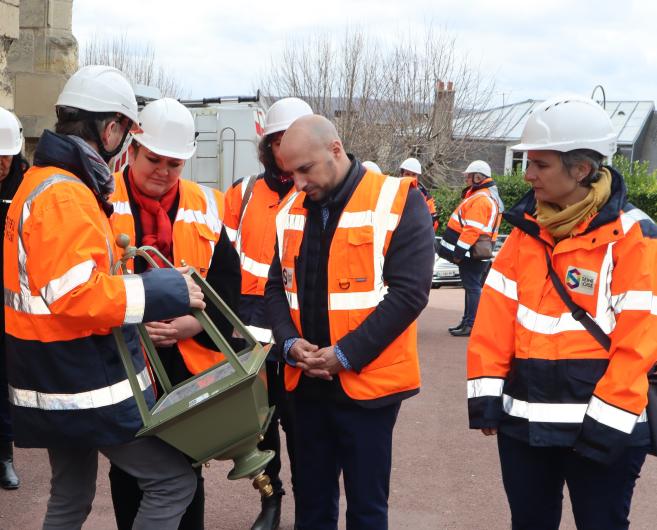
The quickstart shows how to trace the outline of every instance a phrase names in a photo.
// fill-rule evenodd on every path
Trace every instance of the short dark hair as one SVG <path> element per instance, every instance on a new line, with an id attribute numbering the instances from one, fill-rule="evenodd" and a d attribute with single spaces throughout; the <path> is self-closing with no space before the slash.
<path id="1" fill-rule="evenodd" d="M 115 112 L 109 112 L 95 113 L 72 107 L 64 106 L 57 106 L 57 121 L 55 125 L 55 132 L 59 134 L 78 136 L 86 141 L 96 142 L 100 133 L 107 125 L 110 121 L 118 119 L 120 115 Z"/>
<path id="2" fill-rule="evenodd" d="M 579 149 L 566 152 L 560 154 L 561 161 L 569 174 L 570 174 L 573 167 L 581 162 L 588 163 L 591 167 L 589 174 L 580 181 L 580 185 L 587 187 L 591 187 L 592 183 L 597 182 L 600 177 L 599 171 L 603 164 L 604 156 L 597 152 L 589 149 Z"/>

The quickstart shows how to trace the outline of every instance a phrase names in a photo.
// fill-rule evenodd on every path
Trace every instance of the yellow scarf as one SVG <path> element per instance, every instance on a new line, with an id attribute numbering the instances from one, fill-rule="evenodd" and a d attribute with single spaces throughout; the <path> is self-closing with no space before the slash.
<path id="1" fill-rule="evenodd" d="M 536 218 L 539 225 L 544 227 L 557 241 L 571 235 L 573 230 L 584 221 L 594 216 L 608 200 L 611 194 L 611 185 L 612 177 L 610 171 L 606 168 L 601 168 L 599 172 L 600 177 L 598 181 L 593 183 L 587 196 L 582 200 L 561 210 L 557 205 L 537 200 Z"/>

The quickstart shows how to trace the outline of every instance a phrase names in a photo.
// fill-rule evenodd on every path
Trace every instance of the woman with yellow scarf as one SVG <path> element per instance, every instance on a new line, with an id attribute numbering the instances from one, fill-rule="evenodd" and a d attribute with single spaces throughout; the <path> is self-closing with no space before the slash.
<path id="1" fill-rule="evenodd" d="M 627 201 L 624 177 L 602 162 L 616 152 L 616 134 L 605 110 L 591 100 L 575 96 L 550 99 L 536 107 L 524 127 L 521 143 L 513 148 L 527 153 L 528 162 L 525 179 L 533 189 L 503 217 L 515 227 L 495 261 L 486 281 L 468 349 L 468 398 L 470 427 L 497 437 L 503 481 L 511 509 L 513 529 L 559 529 L 564 482 L 568 487 L 578 529 L 627 529 L 632 492 L 648 450 L 650 433 L 646 417 L 648 383 L 647 374 L 657 359 L 657 229 L 649 217 Z"/>

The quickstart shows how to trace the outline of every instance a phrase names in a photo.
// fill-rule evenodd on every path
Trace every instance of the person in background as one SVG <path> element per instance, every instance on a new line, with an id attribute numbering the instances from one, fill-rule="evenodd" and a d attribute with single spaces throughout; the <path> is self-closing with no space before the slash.
<path id="1" fill-rule="evenodd" d="M 191 308 L 205 308 L 202 291 L 184 269 L 155 269 L 143 274 L 110 275 L 110 268 L 119 254 L 108 219 L 113 209 L 109 199 L 115 184 L 107 162 L 119 152 L 131 131 L 139 132 L 137 104 L 131 84 L 119 70 L 106 66 L 85 66 L 69 77 L 56 103 L 56 132 L 44 131 L 35 150 L 34 166 L 26 172 L 8 210 L 4 234 L 4 297 L 9 391 L 15 440 L 19 447 L 47 447 L 52 474 L 44 530 L 81 528 L 92 508 L 95 493 L 99 451 L 125 471 L 137 477 L 144 493 L 133 529 L 175 530 L 196 489 L 196 477 L 184 455 L 156 437 L 135 437 L 143 422 L 110 328 L 121 328 L 148 407 L 154 405 L 154 395 L 135 324 L 170 319 L 188 314 Z"/>
<path id="2" fill-rule="evenodd" d="M 296 190 L 280 208 L 276 217 L 277 245 L 264 295 L 276 342 L 282 345 L 286 361 L 285 385 L 293 400 L 296 459 L 295 465 L 297 508 L 296 526 L 298 530 L 336 530 L 338 525 L 339 479 L 342 472 L 347 500 L 347 529 L 386 530 L 388 526 L 388 499 L 392 454 L 392 434 L 402 400 L 419 393 L 420 379 L 416 329 L 416 319 L 428 301 L 435 253 L 430 216 L 414 179 L 390 177 L 366 169 L 345 151 L 333 124 L 321 116 L 305 116 L 295 121 L 284 134 L 279 153 L 284 168 L 292 174 Z"/>
<path id="3" fill-rule="evenodd" d="M 535 108 L 524 127 L 520 143 L 512 149 L 527 152 L 526 180 L 532 189 L 503 216 L 514 228 L 498 255 L 487 278 L 467 353 L 469 426 L 497 439 L 502 477 L 510 508 L 513 530 L 556 530 L 560 527 L 564 482 L 567 486 L 577 529 L 627 530 L 633 490 L 649 448 L 650 430 L 646 415 L 648 385 L 647 374 L 657 360 L 657 319 L 654 302 L 657 292 L 657 225 L 643 212 L 628 202 L 624 177 L 603 161 L 616 153 L 616 132 L 606 111 L 592 100 L 577 96 L 551 98 Z"/>
<path id="4" fill-rule="evenodd" d="M 370 170 L 378 173 L 382 173 L 381 168 L 375 162 L 367 160 L 367 161 L 362 162 L 363 167 Z"/>
<path id="5" fill-rule="evenodd" d="M 454 211 L 449 219 L 447 228 L 440 242 L 438 252 L 440 256 L 458 265 L 465 296 L 464 313 L 459 324 L 447 329 L 452 336 L 470 336 L 480 298 L 484 278 L 490 266 L 493 247 L 496 241 L 504 205 L 492 176 L 491 168 L 485 161 L 477 160 L 471 163 L 463 173 L 465 178 L 466 186 L 462 194 L 463 200 Z M 489 242 L 490 256 L 476 256 L 472 249 L 480 238 L 486 238 Z"/>
<path id="6" fill-rule="evenodd" d="M 408 158 L 402 162 L 399 169 L 401 177 L 407 177 L 416 179 L 418 189 L 422 192 L 428 209 L 431 216 L 434 229 L 434 236 L 439 227 L 438 213 L 435 200 L 428 190 L 421 184 L 419 179 L 422 174 L 422 168 L 420 162 L 415 158 Z"/>
<path id="7" fill-rule="evenodd" d="M 30 167 L 21 154 L 23 146 L 23 138 L 22 127 L 18 119 L 12 112 L 0 107 L 0 234 L 4 233 L 6 214 L 16 191 L 22 180 L 24 172 Z M 2 306 L 0 317 L 0 485 L 3 489 L 17 489 L 20 485 L 20 480 L 13 465 L 13 438 L 9 406 L 5 344 L 4 304 Z M 2 248 L 0 246 L 0 268 L 4 263 Z"/>
<path id="8" fill-rule="evenodd" d="M 276 238 L 275 219 L 280 205 L 292 191 L 293 183 L 291 175 L 283 170 L 279 153 L 281 140 L 287 128 L 299 117 L 313 114 L 309 104 L 297 98 L 284 98 L 274 103 L 266 113 L 264 135 L 259 144 L 259 158 L 265 170 L 261 175 L 240 179 L 226 193 L 226 228 L 239 253 L 242 269 L 240 317 L 259 342 L 268 343 L 272 340 L 271 325 L 265 311 L 264 294 Z M 282 498 L 285 493 L 280 476 L 281 468 L 279 422 L 286 434 L 286 445 L 291 468 L 292 488 L 295 493 L 295 448 L 290 406 L 285 394 L 281 346 L 277 343 L 272 346 L 266 364 L 269 402 L 276 407 L 263 441 L 258 445 L 261 450 L 273 450 L 276 454 L 264 470 L 271 480 L 274 496 L 262 499 L 261 510 L 251 530 L 273 530 L 279 527 L 280 522 Z"/>
<path id="9" fill-rule="evenodd" d="M 238 258 L 218 215 L 223 196 L 217 191 L 180 178 L 186 162 L 196 150 L 196 136 L 194 120 L 188 109 L 174 99 L 166 98 L 149 103 L 140 113 L 141 133 L 135 134 L 129 149 L 129 164 L 122 173 L 115 174 L 116 189 L 109 199 L 115 209 L 110 221 L 114 235 L 127 234 L 136 246 L 146 245 L 155 247 L 177 267 L 184 263 L 195 268 L 233 310 L 237 310 L 241 277 Z M 202 330 L 199 322 L 190 314 L 170 320 L 147 323 L 146 328 L 172 384 L 176 385 L 224 359 Z M 113 464 L 109 472 L 114 510 L 119 530 L 131 530 L 143 494 L 136 478 Z M 202 530 L 204 526 L 204 483 L 200 467 L 196 467 L 197 486 L 195 495 L 180 523 L 180 530 Z M 214 307 L 208 307 L 207 312 L 225 337 L 232 337 L 232 326 Z M 150 266 L 140 258 L 129 266 L 139 273 L 146 272 Z"/>

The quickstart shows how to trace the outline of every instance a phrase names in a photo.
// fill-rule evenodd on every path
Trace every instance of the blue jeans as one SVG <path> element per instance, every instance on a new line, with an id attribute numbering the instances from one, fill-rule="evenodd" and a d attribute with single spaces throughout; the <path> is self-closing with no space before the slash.
<path id="1" fill-rule="evenodd" d="M 568 487 L 575 520 L 578 529 L 613 530 L 624 530 L 629 528 L 629 511 L 634 487 L 647 453 L 648 447 L 628 447 L 617 460 L 608 467 L 578 455 L 569 447 L 532 447 L 527 443 L 498 433 L 498 444 L 503 480 L 511 510 L 513 530 L 557 530 L 561 519 L 564 482 Z"/>
<path id="2" fill-rule="evenodd" d="M 489 262 L 464 258 L 458 265 L 460 275 L 465 293 L 465 307 L 462 321 L 464 325 L 473 326 L 482 289 L 483 277 L 489 266 Z"/>

